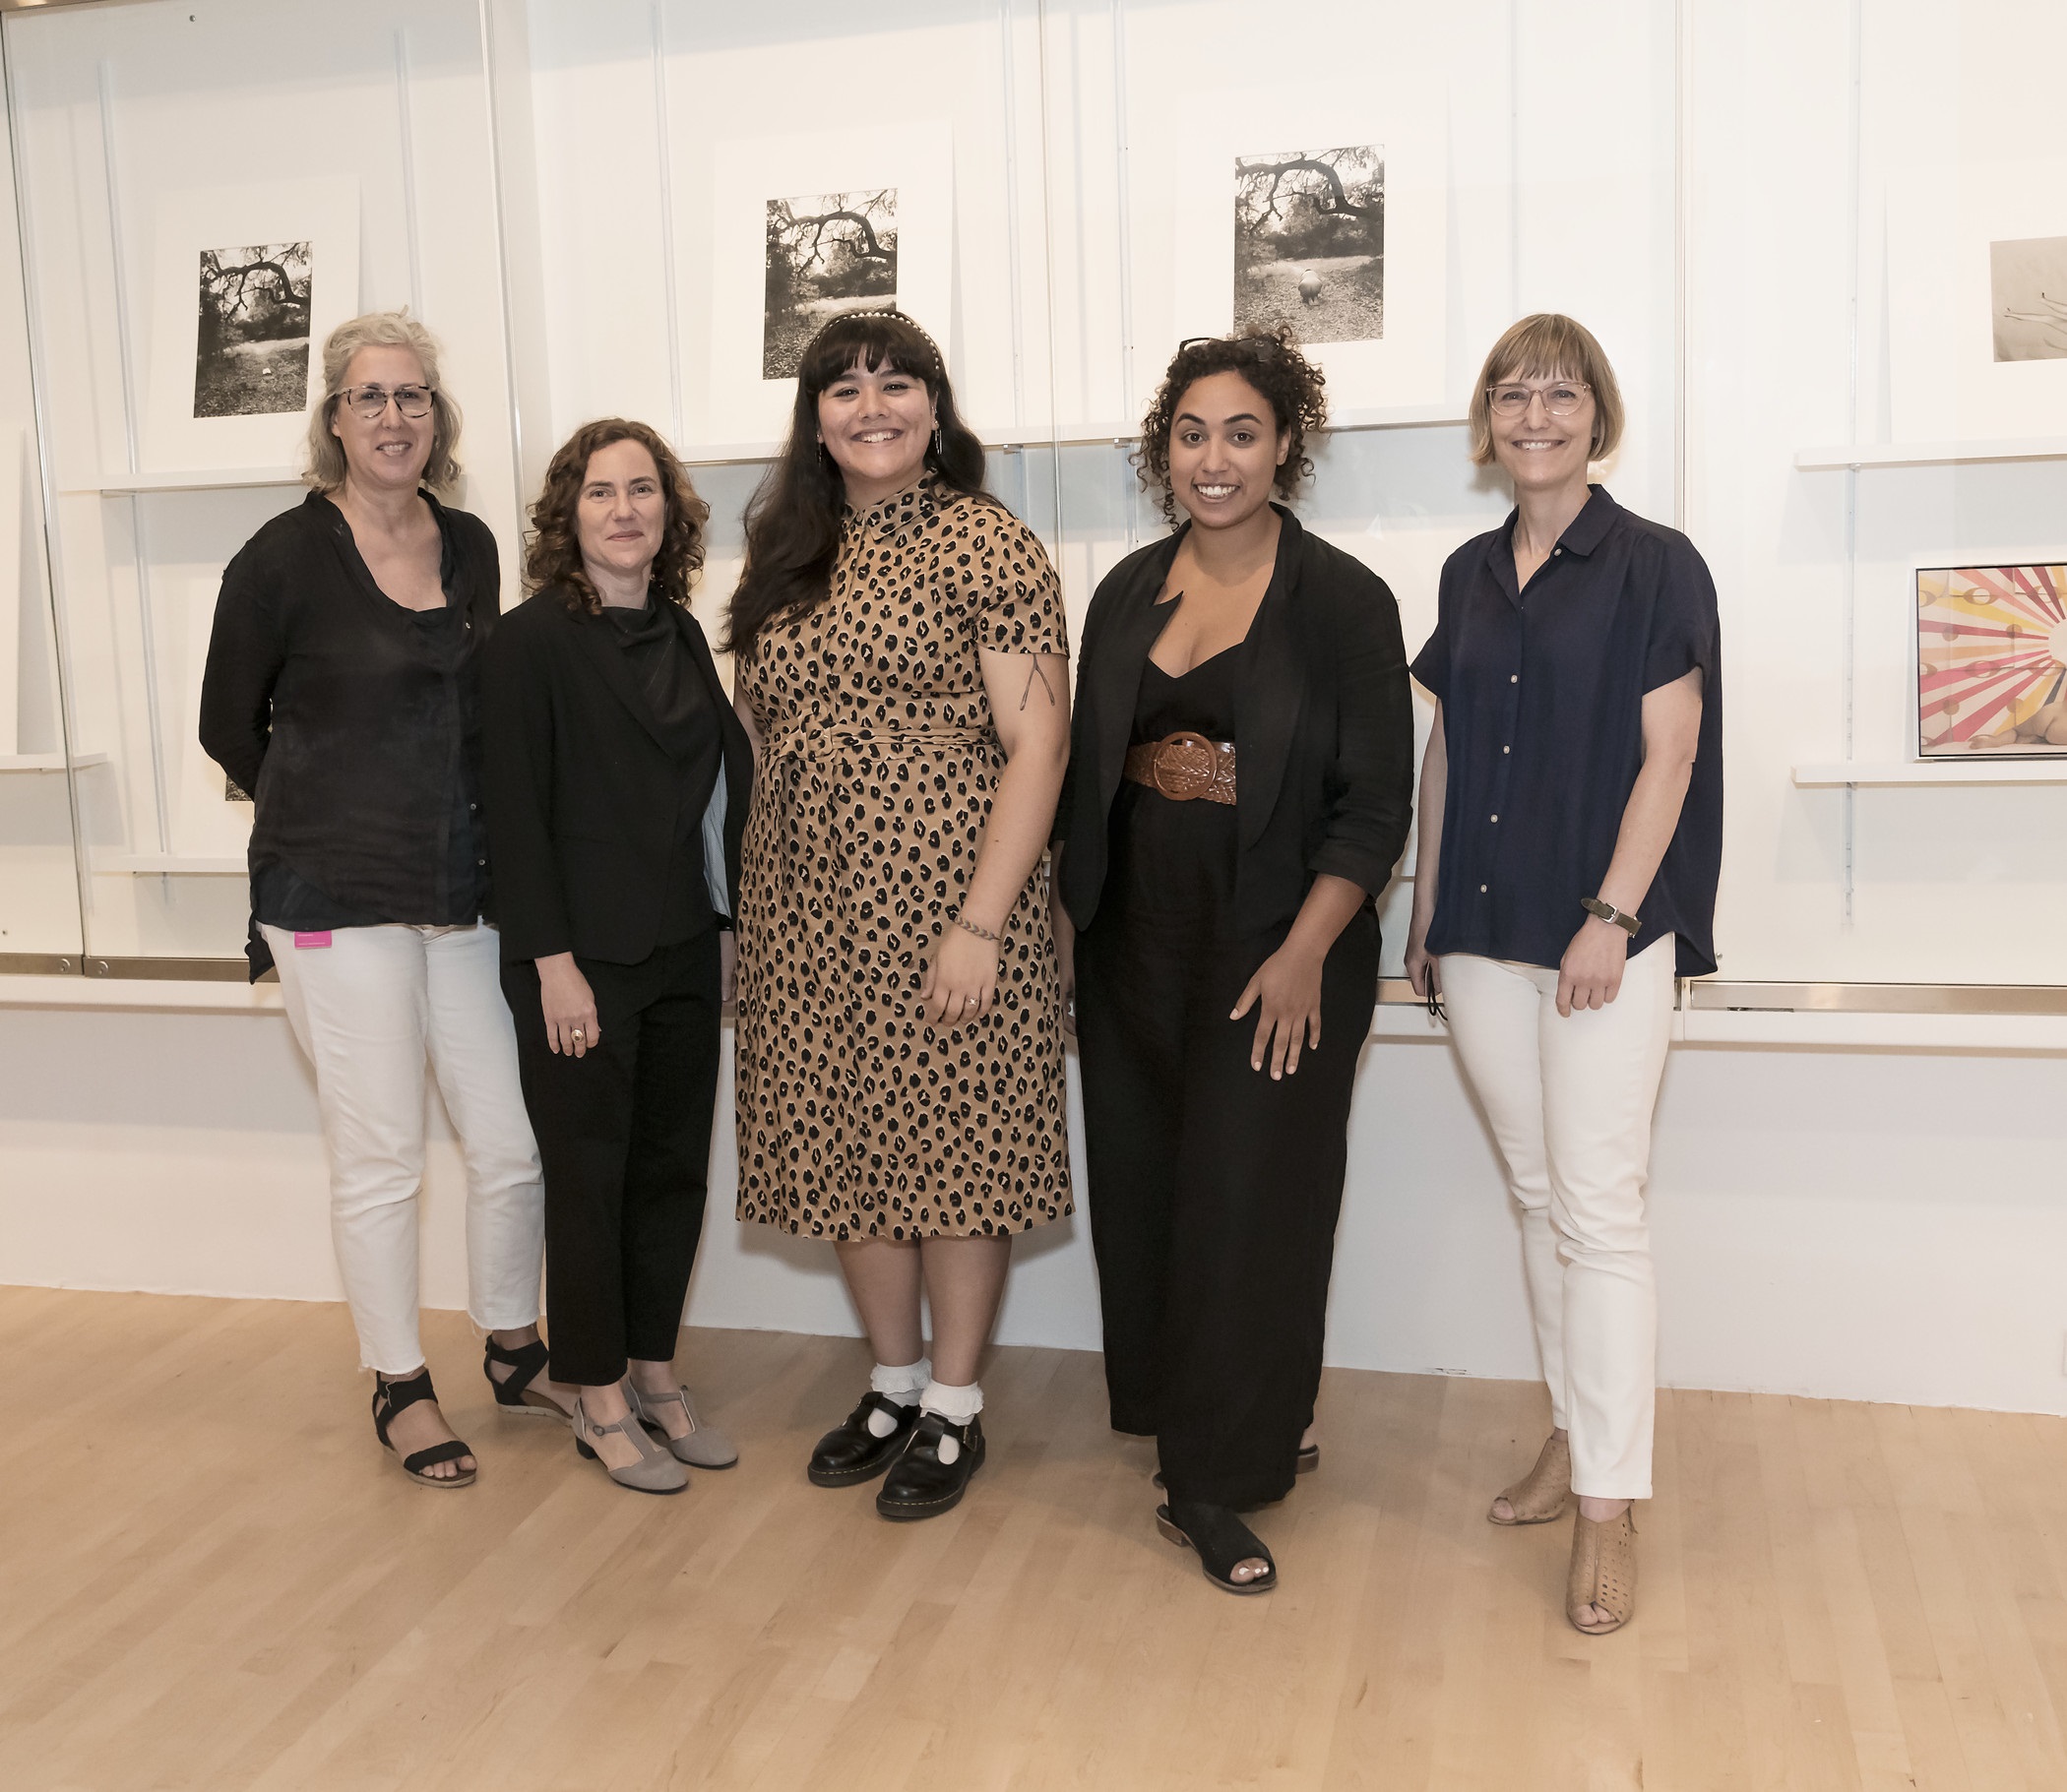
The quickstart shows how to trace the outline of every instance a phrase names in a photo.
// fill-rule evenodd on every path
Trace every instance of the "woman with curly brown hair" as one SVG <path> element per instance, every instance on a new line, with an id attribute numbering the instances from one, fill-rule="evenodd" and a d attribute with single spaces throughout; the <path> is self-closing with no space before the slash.
<path id="1" fill-rule="evenodd" d="M 1100 1280 L 1112 1426 L 1157 1439 L 1166 1502 L 1156 1514 L 1164 1536 L 1196 1549 L 1208 1578 L 1231 1593 L 1257 1593 L 1278 1582 L 1271 1553 L 1237 1514 L 1283 1497 L 1319 1454 L 1306 1439 L 1314 1414 L 1354 1071 L 1376 999 L 1379 941 L 1374 898 L 1388 882 L 1409 829 L 1412 747 L 1409 692 L 1397 606 L 1386 585 L 1354 559 L 1304 530 L 1284 504 L 1310 469 L 1305 443 L 1326 418 L 1321 377 L 1284 331 L 1182 344 L 1145 420 L 1140 463 L 1177 532 L 1126 558 L 1100 583 L 1086 620 L 1068 781 L 1057 819 L 1054 919 L 1082 1055 L 1091 1223 Z"/>
<path id="2" fill-rule="evenodd" d="M 703 559 L 707 509 L 662 438 L 646 424 L 609 418 L 585 425 L 555 454 L 532 516 L 528 600 L 503 620 L 484 658 L 483 705 L 487 809 L 506 997 L 516 1023 L 523 1085 L 543 1167 L 551 1375 L 579 1390 L 572 1416 L 578 1447 L 622 1486 L 671 1494 L 687 1485 L 682 1466 L 727 1467 L 737 1456 L 724 1436 L 701 1422 L 671 1364 L 703 1218 L 739 844 L 752 779 L 752 749 L 722 691 L 705 636 L 686 605 Z"/>

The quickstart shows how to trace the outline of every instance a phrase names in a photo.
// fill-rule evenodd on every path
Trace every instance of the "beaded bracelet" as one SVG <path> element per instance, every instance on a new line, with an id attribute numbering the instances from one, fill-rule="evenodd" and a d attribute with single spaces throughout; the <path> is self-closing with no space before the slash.
<path id="1" fill-rule="evenodd" d="M 994 945 L 1002 945 L 1002 934 L 985 929 L 970 921 L 958 910 L 951 918 L 952 924 L 976 937 Z"/>

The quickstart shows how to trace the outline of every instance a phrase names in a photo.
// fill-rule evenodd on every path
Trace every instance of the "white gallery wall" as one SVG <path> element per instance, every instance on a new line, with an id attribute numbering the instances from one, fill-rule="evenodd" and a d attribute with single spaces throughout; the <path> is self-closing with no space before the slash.
<path id="1" fill-rule="evenodd" d="M 1418 347 L 1395 376 L 1340 362 L 1338 431 L 1321 448 L 1307 520 L 1388 579 L 1417 647 L 1445 555 L 1506 514 L 1496 480 L 1469 466 L 1459 416 L 1485 345 L 1521 312 L 1570 310 L 1602 337 L 1624 383 L 1631 428 L 1604 479 L 1625 505 L 1687 528 L 1715 568 L 1723 607 L 1728 835 L 1718 944 L 1728 980 L 2067 985 L 2067 784 L 1816 786 L 1796 769 L 1909 758 L 1914 567 L 2067 557 L 2067 458 L 1802 468 L 1804 452 L 1962 436 L 1928 404 L 1960 375 L 1913 353 L 1912 298 L 1970 253 L 1959 220 L 1922 203 L 1958 170 L 2045 160 L 2067 12 L 2029 0 L 1454 5 L 988 0 L 748 10 L 675 0 L 460 0 L 328 7 L 306 0 L 188 2 L 9 21 L 6 39 L 76 746 L 107 757 L 71 774 L 88 834 L 87 951 L 228 955 L 242 938 L 242 880 L 180 835 L 178 756 L 191 752 L 191 664 L 220 563 L 291 488 L 121 492 L 146 373 L 155 205 L 190 185 L 349 175 L 358 189 L 362 302 L 414 303 L 446 340 L 468 421 L 469 501 L 516 555 L 518 493 L 574 424 L 618 411 L 670 431 L 714 505 L 714 555 L 697 610 L 713 624 L 728 589 L 763 437 L 738 395 L 761 344 L 719 335 L 748 278 L 727 223 L 759 154 L 778 180 L 895 131 L 943 131 L 954 256 L 944 337 L 964 410 L 992 443 L 995 485 L 1050 542 L 1078 621 L 1099 573 L 1161 526 L 1121 446 L 1176 339 L 1203 324 L 1201 219 L 1227 219 L 1228 149 L 1286 150 L 1295 124 L 1385 147 L 1404 218 L 1386 270 Z M 2066 1020 L 1689 1013 L 1666 1078 L 1654 1185 L 1667 1381 L 2067 1412 Z M 0 977 L 0 1280 L 335 1299 L 313 1100 L 272 995 L 229 988 L 80 993 L 56 979 Z M 1415 1012 L 1385 1009 L 1361 1070 L 1329 1345 L 1337 1364 L 1496 1376 L 1533 1373 L 1510 1221 L 1484 1133 L 1438 1033 Z M 720 1143 L 693 1321 L 848 1331 L 852 1314 L 818 1252 L 731 1222 L 729 1151 Z M 1095 1348 L 1096 1288 L 1082 1218 L 1024 1247 L 1001 1336 Z M 457 1161 L 436 1152 L 427 1210 L 426 1297 L 462 1305 Z M 0 316 L 0 428 L 29 432 L 27 360 Z M 1398 965 L 1408 884 L 1387 896 L 1387 964 Z M 26 800 L 0 777 L 0 843 Z M 1416 277 L 1440 303 L 1410 312 Z"/>

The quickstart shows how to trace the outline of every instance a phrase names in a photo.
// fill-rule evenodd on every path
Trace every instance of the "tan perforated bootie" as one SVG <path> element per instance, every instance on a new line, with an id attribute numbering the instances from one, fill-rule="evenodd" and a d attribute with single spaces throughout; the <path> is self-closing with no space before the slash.
<path id="1" fill-rule="evenodd" d="M 1513 1516 L 1503 1518 L 1490 1509 L 1487 1514 L 1488 1521 L 1506 1526 L 1548 1522 L 1564 1514 L 1570 1499 L 1571 1460 L 1568 1437 L 1552 1432 L 1529 1475 L 1504 1490 L 1498 1498 L 1508 1501 Z"/>
<path id="2" fill-rule="evenodd" d="M 1618 1517 L 1600 1522 L 1576 1515 L 1567 1590 L 1567 1615 L 1574 1628 L 1589 1636 L 1603 1636 L 1621 1628 L 1633 1616 L 1637 1575 L 1633 1509 L 1626 1509 Z M 1583 1623 L 1580 1614 L 1590 1606 L 1608 1615 L 1605 1623 Z"/>

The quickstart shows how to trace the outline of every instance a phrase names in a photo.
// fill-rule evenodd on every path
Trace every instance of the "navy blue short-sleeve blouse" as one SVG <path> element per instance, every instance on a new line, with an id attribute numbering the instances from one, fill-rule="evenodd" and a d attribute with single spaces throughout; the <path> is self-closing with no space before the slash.
<path id="1" fill-rule="evenodd" d="M 1676 831 L 1643 902 L 1632 954 L 1667 932 L 1675 933 L 1678 975 L 1701 975 L 1716 969 L 1713 923 L 1722 847 L 1722 793 L 1720 631 L 1715 586 L 1703 559 L 1684 535 L 1627 512 L 1597 486 L 1524 593 L 1517 589 L 1511 543 L 1515 518 L 1456 550 L 1442 570 L 1437 627 L 1410 669 L 1442 705 L 1448 776 L 1429 954 L 1460 952 L 1555 968 L 1585 918 L 1581 900 L 1599 892 L 1642 760 L 1641 707 L 1644 696 L 1698 667 L 1703 673 L 1703 706 L 1695 765 Z"/>

